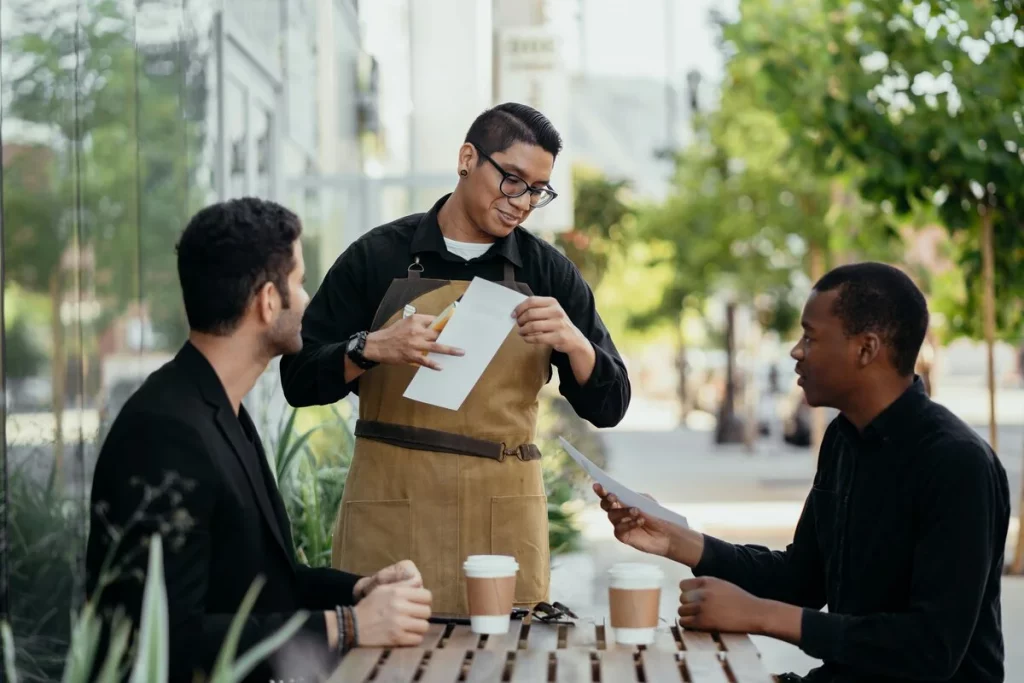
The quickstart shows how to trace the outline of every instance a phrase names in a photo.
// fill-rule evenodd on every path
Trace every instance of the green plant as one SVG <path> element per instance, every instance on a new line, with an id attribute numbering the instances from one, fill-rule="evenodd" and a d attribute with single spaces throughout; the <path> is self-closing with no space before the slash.
<path id="1" fill-rule="evenodd" d="M 586 422 L 577 416 L 567 401 L 563 397 L 544 394 L 541 398 L 541 407 L 538 422 L 538 444 L 544 454 L 542 462 L 545 486 L 548 500 L 549 544 L 552 557 L 579 550 L 582 534 L 577 518 L 582 507 L 582 494 L 590 484 L 586 476 L 560 447 L 557 437 L 562 436 L 575 445 L 599 466 L 604 467 L 606 463 L 606 455 L 600 436 L 588 427 Z"/>
<path id="2" fill-rule="evenodd" d="M 68 618 L 73 606 L 75 559 L 75 549 L 84 546 L 85 531 L 81 508 L 65 498 L 56 482 L 53 469 L 43 482 L 30 470 L 31 457 L 9 475 L 8 541 L 10 613 L 10 625 L 19 636 L 19 649 L 8 653 L 15 660 L 24 682 L 49 681 L 59 677 L 71 635 L 71 626 Z"/>
<path id="3" fill-rule="evenodd" d="M 149 538 L 148 566 L 139 628 L 131 668 L 130 683 L 165 683 L 168 677 L 169 659 L 169 631 L 166 587 L 164 582 L 162 541 L 158 533 Z M 258 578 L 250 588 L 233 620 L 209 679 L 209 683 L 234 683 L 243 679 L 262 661 L 278 649 L 299 630 L 307 615 L 302 612 L 296 614 L 275 633 L 254 646 L 240 658 L 236 658 L 237 648 L 243 625 L 251 611 L 263 582 Z M 94 666 L 101 632 L 101 623 L 95 605 L 98 594 L 84 608 L 74 624 L 62 679 L 63 683 L 86 683 Z M 114 683 L 121 680 L 129 665 L 124 656 L 129 652 L 131 626 L 129 620 L 120 615 L 113 620 L 111 642 L 96 681 L 100 683 Z M 15 643 L 8 623 L 0 621 L 0 636 L 4 653 L 3 664 L 7 682 L 18 683 L 19 679 L 14 661 Z"/>
<path id="4" fill-rule="evenodd" d="M 290 521 L 294 546 L 299 560 L 314 567 L 330 567 L 333 528 L 354 448 L 354 438 L 347 418 L 337 406 L 333 406 L 299 409 L 290 408 L 281 416 L 278 429 L 267 451 L 272 454 L 274 469 Z M 316 421 L 312 427 L 303 428 L 306 417 Z"/>

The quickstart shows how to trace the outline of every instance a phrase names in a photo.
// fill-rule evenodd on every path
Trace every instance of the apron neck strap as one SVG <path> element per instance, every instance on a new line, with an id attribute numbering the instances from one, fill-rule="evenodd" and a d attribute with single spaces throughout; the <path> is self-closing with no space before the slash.
<path id="1" fill-rule="evenodd" d="M 513 264 L 509 261 L 505 261 L 503 268 L 503 282 L 510 283 L 515 282 L 515 268 Z"/>
<path id="2" fill-rule="evenodd" d="M 407 271 L 407 275 L 408 279 L 419 279 L 424 269 L 420 261 L 420 257 L 415 255 L 413 263 L 408 266 Z"/>

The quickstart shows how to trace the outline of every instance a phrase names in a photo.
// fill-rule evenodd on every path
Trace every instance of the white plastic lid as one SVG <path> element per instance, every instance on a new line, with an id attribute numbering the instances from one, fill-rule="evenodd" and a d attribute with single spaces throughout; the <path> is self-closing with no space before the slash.
<path id="1" fill-rule="evenodd" d="M 464 571 L 468 573 L 487 572 L 485 573 L 499 572 L 505 574 L 515 574 L 518 570 L 519 566 L 516 560 L 513 556 L 500 555 L 472 555 L 468 557 L 463 566 Z"/>
<path id="2" fill-rule="evenodd" d="M 658 586 L 664 578 L 664 573 L 657 565 L 642 563 L 617 563 L 607 571 L 612 584 L 644 584 Z"/>

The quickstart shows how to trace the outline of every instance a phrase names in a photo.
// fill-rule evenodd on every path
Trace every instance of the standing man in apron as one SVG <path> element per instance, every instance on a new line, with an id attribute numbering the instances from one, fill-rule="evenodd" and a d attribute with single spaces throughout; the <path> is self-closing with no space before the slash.
<path id="1" fill-rule="evenodd" d="M 353 391 L 360 397 L 355 451 L 334 533 L 333 567 L 366 575 L 408 557 L 421 569 L 424 585 L 432 591 L 435 613 L 465 614 L 467 609 L 461 564 L 471 554 L 513 554 L 520 564 L 514 603 L 524 607 L 548 600 L 550 568 L 546 497 L 535 434 L 540 392 L 557 367 L 561 393 L 580 416 L 598 427 L 612 427 L 622 419 L 631 397 L 627 370 L 597 312 L 593 294 L 572 263 L 553 247 L 518 225 L 558 196 L 548 183 L 562 140 L 550 121 L 527 105 L 508 103 L 483 112 L 471 126 L 457 156 L 457 185 L 426 213 L 407 216 L 369 231 L 347 248 L 328 273 L 303 316 L 303 351 L 281 361 L 284 394 L 292 406 L 332 404 Z M 498 282 L 530 297 L 516 309 L 517 323 L 458 412 L 405 399 L 402 395 L 417 369 L 440 370 L 426 352 L 460 356 L 463 351 L 438 345 L 430 321 L 464 293 L 474 276 Z"/>

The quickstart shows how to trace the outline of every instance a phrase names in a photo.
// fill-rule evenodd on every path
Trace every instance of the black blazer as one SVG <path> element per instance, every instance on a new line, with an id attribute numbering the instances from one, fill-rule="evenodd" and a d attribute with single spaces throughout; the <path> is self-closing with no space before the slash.
<path id="1" fill-rule="evenodd" d="M 98 457 L 91 494 L 91 521 L 86 560 L 88 596 L 94 596 L 108 556 L 120 567 L 118 580 L 100 591 L 99 606 L 109 614 L 120 605 L 138 625 L 147 557 L 144 540 L 156 531 L 162 534 L 170 629 L 170 681 L 191 681 L 195 670 L 209 673 L 245 593 L 258 575 L 266 580 L 242 633 L 238 655 L 285 623 L 300 608 L 312 613 L 296 637 L 250 676 L 249 681 L 266 681 L 272 676 L 288 678 L 311 666 L 322 667 L 330 661 L 326 646 L 326 626 L 322 611 L 353 602 L 353 588 L 358 576 L 330 569 L 314 569 L 296 562 L 286 510 L 257 437 L 255 446 L 245 433 L 258 433 L 243 406 L 236 418 L 223 387 L 211 365 L 196 348 L 187 342 L 175 358 L 150 376 L 117 415 Z"/>

